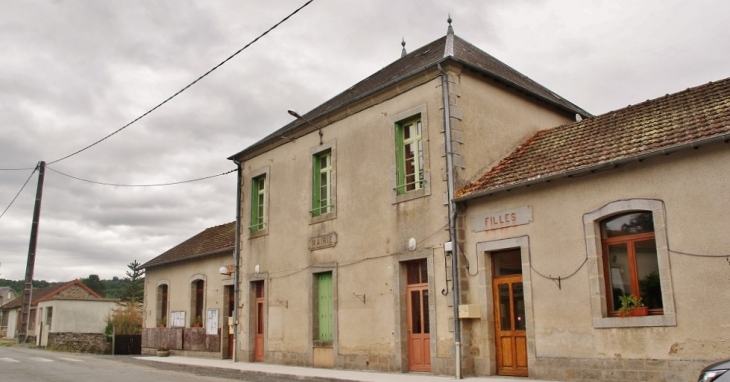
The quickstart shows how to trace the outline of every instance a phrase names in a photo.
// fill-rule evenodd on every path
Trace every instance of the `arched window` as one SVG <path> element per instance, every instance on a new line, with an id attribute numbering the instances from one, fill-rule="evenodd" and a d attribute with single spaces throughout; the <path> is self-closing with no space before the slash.
<path id="1" fill-rule="evenodd" d="M 663 306 L 658 264 L 653 215 L 651 211 L 634 211 L 613 216 L 601 221 L 600 225 L 604 276 L 607 306 L 609 315 L 615 315 L 621 306 L 620 297 L 624 295 L 632 295 L 640 297 L 644 305 L 648 306 L 650 314 L 659 315 L 663 314 Z"/>
<path id="2" fill-rule="evenodd" d="M 204 307 L 205 285 L 205 281 L 201 279 L 197 279 L 191 283 L 191 325 L 197 323 L 201 323 L 204 315 Z"/>
<path id="3" fill-rule="evenodd" d="M 160 284 L 157 288 L 157 317 L 158 325 L 166 325 L 168 318 L 168 284 Z"/>

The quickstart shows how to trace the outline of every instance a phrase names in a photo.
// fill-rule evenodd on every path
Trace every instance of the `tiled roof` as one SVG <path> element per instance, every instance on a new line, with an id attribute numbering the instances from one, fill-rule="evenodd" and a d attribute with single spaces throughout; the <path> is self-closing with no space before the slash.
<path id="1" fill-rule="evenodd" d="M 32 293 L 31 306 L 37 305 L 38 301 L 61 290 L 66 284 L 58 284 L 52 286 L 41 288 L 33 288 Z M 5 304 L 0 308 L 5 309 L 13 309 L 21 307 L 23 298 L 23 291 L 19 291 L 19 296 L 15 299 Z"/>
<path id="2" fill-rule="evenodd" d="M 147 268 L 189 259 L 195 258 L 227 252 L 233 253 L 235 242 L 235 222 L 229 223 L 205 229 L 205 230 L 142 265 L 141 268 Z"/>
<path id="3" fill-rule="evenodd" d="M 514 187 L 609 167 L 622 161 L 632 161 L 710 142 L 719 139 L 730 140 L 730 78 L 690 89 L 570 124 L 538 132 L 480 178 L 456 192 L 457 199 L 467 199 Z"/>
<path id="4" fill-rule="evenodd" d="M 310 121 L 335 111 L 375 93 L 380 90 L 449 60 L 459 62 L 494 79 L 569 112 L 589 116 L 589 113 L 547 89 L 461 38 L 451 34 L 447 35 L 417 49 L 380 70 L 305 114 L 304 117 Z M 297 119 L 286 125 L 258 142 L 229 158 L 230 159 L 243 155 L 267 144 L 273 142 L 285 143 L 279 138 L 300 128 L 306 127 L 307 123 Z"/>

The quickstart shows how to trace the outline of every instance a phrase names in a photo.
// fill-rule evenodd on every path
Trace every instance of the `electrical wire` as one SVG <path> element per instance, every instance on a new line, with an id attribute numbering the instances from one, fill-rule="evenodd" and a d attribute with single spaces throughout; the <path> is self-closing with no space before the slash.
<path id="1" fill-rule="evenodd" d="M 0 171 L 19 171 L 28 170 L 32 170 L 37 169 L 34 167 L 27 167 L 23 168 L 0 168 Z"/>
<path id="2" fill-rule="evenodd" d="M 47 165 L 47 169 L 61 175 L 77 180 L 93 184 L 108 186 L 123 187 L 159 187 L 176 185 L 200 181 L 217 177 L 229 174 L 237 171 L 237 169 L 232 170 L 218 174 L 199 178 L 182 181 L 164 183 L 152 184 L 123 184 L 109 183 L 89 180 L 70 175 L 59 171 L 48 166 Z"/>
<path id="3" fill-rule="evenodd" d="M 8 210 L 13 204 L 23 190 L 30 180 L 37 169 L 37 167 L 32 169 L 33 170 L 30 175 L 21 188 L 15 196 L 10 203 L 5 209 L 1 215 L 0 213 L 0 218 L 2 218 Z"/>
<path id="4" fill-rule="evenodd" d="M 214 67 L 193 81 L 189 84 L 143 114 L 120 128 L 93 143 L 65 156 L 47 163 L 48 165 L 56 163 L 76 155 L 96 145 L 120 132 L 138 121 L 162 106 L 188 89 L 243 51 L 283 23 L 315 0 L 308 0 L 305 4 L 301 6 L 257 37 Z"/>

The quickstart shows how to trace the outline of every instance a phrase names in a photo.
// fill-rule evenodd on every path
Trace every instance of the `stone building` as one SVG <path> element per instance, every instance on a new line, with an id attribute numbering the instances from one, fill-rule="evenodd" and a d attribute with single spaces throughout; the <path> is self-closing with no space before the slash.
<path id="1" fill-rule="evenodd" d="M 285 126 L 229 158 L 239 166 L 240 272 L 239 323 L 237 333 L 237 358 L 246 361 L 363 370 L 455 374 L 456 366 L 453 277 L 451 238 L 454 227 L 450 208 L 453 190 L 474 179 L 539 130 L 574 122 L 576 114 L 586 117 L 590 114 L 455 35 L 450 25 L 446 35 L 402 57 L 309 112 Z M 470 346 L 457 369 L 465 374 L 491 374 L 496 371 L 470 352 L 479 347 Z M 458 285 L 468 294 L 472 285 L 464 279 Z M 471 332 L 464 331 L 462 341 L 471 345 Z"/>
<path id="2" fill-rule="evenodd" d="M 472 266 L 464 280 L 470 285 L 462 297 L 464 305 L 474 307 L 474 318 L 462 319 L 470 340 L 465 345 L 473 356 L 477 374 L 490 374 L 496 371 L 546 379 L 581 381 L 617 380 L 628 381 L 694 381 L 704 365 L 730 356 L 727 303 L 730 299 L 730 234 L 730 170 L 730 79 L 725 79 L 574 123 L 535 133 L 499 162 L 456 194 L 464 212 L 461 219 L 466 260 Z M 629 295 L 640 297 L 647 311 L 621 309 Z"/>
<path id="3" fill-rule="evenodd" d="M 234 305 L 233 276 L 233 254 L 235 239 L 235 222 L 208 228 L 142 265 L 145 270 L 144 293 L 144 327 L 142 337 L 142 353 L 152 353 L 161 346 L 168 346 L 174 354 L 219 358 L 232 358 L 233 336 L 229 334 L 229 317 L 233 317 Z"/>

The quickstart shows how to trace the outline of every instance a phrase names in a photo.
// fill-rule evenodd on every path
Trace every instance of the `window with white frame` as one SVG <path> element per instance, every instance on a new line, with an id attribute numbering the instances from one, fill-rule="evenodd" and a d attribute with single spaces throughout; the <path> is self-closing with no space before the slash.
<path id="1" fill-rule="evenodd" d="M 266 205 L 267 181 L 266 174 L 262 174 L 252 179 L 251 196 L 251 218 L 250 231 L 255 232 L 264 230 L 266 227 Z"/>
<path id="2" fill-rule="evenodd" d="M 423 131 L 420 115 L 415 117 L 396 123 L 395 129 L 396 145 L 396 170 L 397 180 L 396 190 L 397 194 L 403 194 L 407 192 L 422 189 L 425 181 L 424 168 L 424 152 L 422 135 Z"/>
<path id="3" fill-rule="evenodd" d="M 332 150 L 327 150 L 313 155 L 312 204 L 311 214 L 314 218 L 331 212 L 334 206 L 333 195 L 333 181 Z"/>

